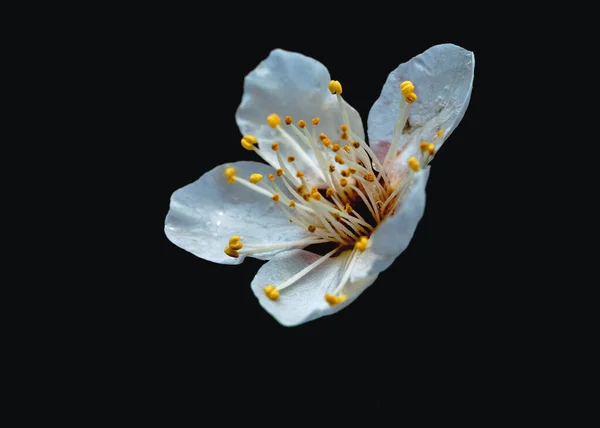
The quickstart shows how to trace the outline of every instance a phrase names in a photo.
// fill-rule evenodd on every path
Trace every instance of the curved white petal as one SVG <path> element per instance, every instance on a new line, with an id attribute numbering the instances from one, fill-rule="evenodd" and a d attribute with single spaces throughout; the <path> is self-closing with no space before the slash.
<path id="1" fill-rule="evenodd" d="M 403 196 L 397 206 L 394 214 L 379 224 L 369 239 L 369 246 L 358 260 L 353 270 L 352 275 L 353 280 L 378 274 L 389 267 L 394 261 L 408 246 L 413 236 L 417 226 L 424 212 L 426 196 L 425 189 L 430 170 L 429 166 L 416 174 L 413 182 L 407 193 Z"/>
<path id="2" fill-rule="evenodd" d="M 280 297 L 275 301 L 270 300 L 264 293 L 264 288 L 269 284 L 278 286 L 320 258 L 321 256 L 302 250 L 292 250 L 277 255 L 261 267 L 252 282 L 251 287 L 261 306 L 268 312 L 280 323 L 285 326 L 293 326 L 307 322 L 326 315 L 330 315 L 339 311 L 347 306 L 353 301 L 370 285 L 376 280 L 377 274 L 371 276 L 360 278 L 344 287 L 344 293 L 349 297 L 344 302 L 331 307 L 325 300 L 325 293 L 332 293 L 339 284 L 343 274 L 343 269 L 348 258 L 349 250 L 338 257 L 329 259 L 291 285 L 280 292 Z"/>
<path id="3" fill-rule="evenodd" d="M 416 148 L 421 141 L 431 141 L 437 131 L 445 129 L 443 139 L 435 144 L 437 150 L 463 117 L 469 102 L 473 85 L 475 60 L 473 53 L 453 44 L 443 44 L 434 46 L 400 66 L 389 74 L 379 97 L 369 112 L 368 121 L 368 132 L 370 144 L 375 152 L 384 156 L 391 141 L 395 125 L 397 121 L 402 97 L 399 87 L 403 81 L 408 80 L 413 82 L 418 99 L 412 104 L 409 118 L 410 132 L 405 128 L 399 148 L 408 143 L 408 147 Z"/>
<path id="4" fill-rule="evenodd" d="M 243 161 L 219 166 L 206 173 L 196 181 L 179 189 L 173 193 L 168 214 L 165 221 L 165 233 L 173 243 L 199 257 L 213 262 L 225 264 L 239 264 L 244 260 L 244 254 L 235 259 L 224 254 L 224 248 L 228 246 L 229 238 L 234 235 L 240 235 L 242 244 L 267 244 L 294 241 L 312 236 L 309 232 L 292 223 L 268 196 L 259 194 L 238 183 L 228 184 L 224 171 L 227 167 L 234 166 L 238 177 L 247 179 L 252 173 L 261 173 L 265 179 L 274 170 L 269 166 L 258 162 Z M 277 250 L 252 256 L 261 259 L 268 259 L 281 250 Z M 279 178 L 275 178 L 281 188 L 285 187 Z"/>
<path id="5" fill-rule="evenodd" d="M 325 66 L 316 60 L 298 53 L 276 49 L 251 72 L 245 77 L 242 101 L 236 112 L 236 120 L 242 134 L 255 136 L 259 141 L 259 146 L 269 161 L 278 166 L 277 158 L 271 148 L 272 143 L 276 141 L 280 143 L 280 149 L 284 159 L 289 155 L 296 156 L 296 164 L 306 175 L 308 179 L 313 178 L 312 185 L 318 185 L 315 181 L 314 175 L 303 159 L 279 132 L 267 124 L 266 117 L 274 112 L 282 119 L 281 127 L 299 144 L 316 164 L 315 158 L 311 151 L 283 121 L 286 115 L 292 116 L 295 125 L 301 119 L 306 121 L 308 130 L 312 133 L 313 129 L 312 118 L 319 117 L 320 121 L 315 130 L 317 136 L 321 133 L 327 134 L 331 140 L 339 139 L 343 122 L 336 95 L 331 94 L 327 87 L 331 79 Z M 351 106 L 344 101 L 349 117 L 351 130 L 364 139 L 364 131 L 360 116 Z"/>

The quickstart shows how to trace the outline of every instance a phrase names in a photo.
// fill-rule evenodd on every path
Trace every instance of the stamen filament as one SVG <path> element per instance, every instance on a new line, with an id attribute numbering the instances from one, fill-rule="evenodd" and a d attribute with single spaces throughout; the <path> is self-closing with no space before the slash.
<path id="1" fill-rule="evenodd" d="M 349 257 L 349 260 L 347 264 L 342 278 L 340 282 L 340 285 L 336 288 L 332 294 L 336 295 L 341 292 L 343 288 L 348 280 L 353 268 L 355 263 L 358 258 L 356 257 L 359 251 L 353 249 Z"/>
<path id="2" fill-rule="evenodd" d="M 322 174 L 319 168 L 305 151 L 300 145 L 285 129 L 278 125 L 276 128 L 281 134 L 294 148 L 293 152 L 298 154 L 303 160 L 305 164 L 315 172 L 318 172 L 320 176 Z M 324 175 L 322 178 L 325 179 Z"/>
<path id="3" fill-rule="evenodd" d="M 238 251 L 241 254 L 253 254 L 267 252 L 287 248 L 299 248 L 314 244 L 328 242 L 330 241 L 322 239 L 316 238 L 308 238 L 301 240 L 293 241 L 274 244 L 248 244 L 244 243 L 244 248 Z"/>
<path id="4" fill-rule="evenodd" d="M 261 187 L 251 183 L 248 181 L 239 177 L 236 176 L 232 179 L 239 183 L 259 193 L 269 197 L 269 198 L 273 196 L 273 194 L 262 188 Z"/>
<path id="5" fill-rule="evenodd" d="M 306 267 L 296 274 L 275 288 L 279 291 L 283 290 L 293 284 L 314 269 L 323 263 L 331 257 L 335 252 L 339 250 L 340 247 L 338 247 L 321 257 L 311 264 Z"/>
<path id="6" fill-rule="evenodd" d="M 373 210 L 373 208 L 370 203 L 366 196 L 365 196 L 361 190 L 354 186 L 350 184 L 347 185 L 352 189 L 360 196 L 364 203 L 367 207 L 374 219 L 378 218 Z"/>
<path id="7" fill-rule="evenodd" d="M 400 103 L 400 107 L 399 116 L 397 121 L 395 125 L 391 144 L 385 157 L 383 163 L 384 166 L 395 156 L 398 150 L 398 146 L 407 120 L 409 116 L 410 108 L 410 104 L 402 96 Z"/>

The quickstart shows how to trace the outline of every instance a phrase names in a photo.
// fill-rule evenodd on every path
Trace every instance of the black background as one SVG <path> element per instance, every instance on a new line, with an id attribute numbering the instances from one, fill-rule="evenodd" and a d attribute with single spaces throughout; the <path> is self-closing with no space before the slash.
<path id="1" fill-rule="evenodd" d="M 126 107 L 137 119 L 130 146 L 138 149 L 136 163 L 140 167 L 128 191 L 144 190 L 132 210 L 140 221 L 134 228 L 152 240 L 139 249 L 140 270 L 130 278 L 134 293 L 121 303 L 127 314 L 120 333 L 124 345 L 142 355 L 131 367 L 133 371 L 149 370 L 143 382 L 150 389 L 162 384 L 185 403 L 209 393 L 211 406 L 225 401 L 237 404 L 289 401 L 306 409 L 327 405 L 372 408 L 398 406 L 398 395 L 407 393 L 406 382 L 415 394 L 425 393 L 431 382 L 447 392 L 469 372 L 471 385 L 477 389 L 478 377 L 472 375 L 492 356 L 503 352 L 496 344 L 504 340 L 513 309 L 505 310 L 506 288 L 502 279 L 507 266 L 496 243 L 504 220 L 498 209 L 501 199 L 495 154 L 493 126 L 482 99 L 494 91 L 497 77 L 492 62 L 498 51 L 486 44 L 486 38 L 461 29 L 435 28 L 410 33 L 398 28 L 372 26 L 364 31 L 318 31 L 318 27 L 303 33 L 290 28 L 255 27 L 241 20 L 230 23 L 222 32 L 179 24 L 175 19 L 130 35 L 122 46 L 123 61 L 136 67 L 126 71 L 130 100 Z M 198 179 L 204 173 L 225 162 L 260 159 L 240 147 L 240 133 L 233 117 L 242 97 L 243 77 L 276 47 L 303 53 L 321 61 L 344 87 L 344 98 L 360 112 L 365 128 L 367 115 L 388 75 L 396 66 L 436 44 L 451 42 L 474 52 L 476 61 L 474 86 L 467 114 L 433 161 L 427 191 L 426 210 L 409 247 L 354 303 L 341 312 L 292 328 L 283 327 L 261 308 L 248 286 L 262 262 L 249 258 L 240 266 L 223 266 L 200 259 L 169 242 L 162 230 L 173 191 Z"/>

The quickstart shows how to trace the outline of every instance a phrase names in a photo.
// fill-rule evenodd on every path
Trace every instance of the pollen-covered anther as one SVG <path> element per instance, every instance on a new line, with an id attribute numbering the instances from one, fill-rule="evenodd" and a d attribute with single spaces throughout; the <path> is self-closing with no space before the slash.
<path id="1" fill-rule="evenodd" d="M 444 133 L 444 129 L 440 129 L 436 134 L 437 137 L 441 137 Z"/>
<path id="2" fill-rule="evenodd" d="M 228 178 L 228 183 L 230 184 L 234 183 L 236 175 L 235 168 L 231 167 L 227 168 L 224 171 L 225 176 Z"/>
<path id="3" fill-rule="evenodd" d="M 280 295 L 279 291 L 272 285 L 268 285 L 264 288 L 264 292 L 266 296 L 270 299 L 274 301 L 278 299 Z"/>
<path id="4" fill-rule="evenodd" d="M 361 236 L 355 243 L 355 244 L 354 248 L 357 250 L 362 252 L 365 251 L 368 245 L 368 238 L 365 236 Z"/>
<path id="5" fill-rule="evenodd" d="M 348 202 L 345 207 L 345 211 L 349 214 L 352 213 L 353 209 L 352 207 Z"/>
<path id="6" fill-rule="evenodd" d="M 414 157 L 410 157 L 408 161 L 408 167 L 409 165 L 410 169 L 417 173 L 420 169 L 420 162 Z"/>
<path id="7" fill-rule="evenodd" d="M 367 173 L 366 175 L 365 173 L 364 179 L 369 182 L 374 182 L 375 180 L 375 175 L 372 173 Z"/>
<path id="8" fill-rule="evenodd" d="M 311 195 L 312 198 L 318 201 L 320 200 L 322 196 L 321 195 L 318 191 L 316 192 L 312 192 Z"/>
<path id="9" fill-rule="evenodd" d="M 271 146 L 271 149 L 274 151 L 278 151 L 279 147 L 279 143 L 278 142 L 274 142 Z"/>
<path id="10" fill-rule="evenodd" d="M 324 138 L 322 141 L 323 144 L 327 147 L 331 144 L 331 140 L 328 138 Z"/>
<path id="11" fill-rule="evenodd" d="M 331 80 L 328 85 L 328 87 L 329 91 L 333 94 L 337 94 L 341 95 L 342 93 L 342 86 L 340 82 L 336 80 Z"/>
<path id="12" fill-rule="evenodd" d="M 241 144 L 244 149 L 249 150 L 249 151 L 254 149 L 254 146 L 257 142 L 257 138 L 251 135 L 245 135 L 241 140 Z"/>
<path id="13" fill-rule="evenodd" d="M 431 142 L 428 146 L 427 150 L 430 156 L 432 156 L 434 154 L 435 150 L 435 145 L 432 143 Z"/>
<path id="14" fill-rule="evenodd" d="M 335 171 L 335 165 L 331 164 L 329 166 L 329 172 L 332 173 Z"/>
<path id="15" fill-rule="evenodd" d="M 273 201 L 278 202 L 280 198 L 279 194 L 274 194 L 271 198 Z"/>
<path id="16" fill-rule="evenodd" d="M 293 207 L 292 208 L 296 206 L 296 204 L 294 200 L 290 200 L 289 205 L 289 207 Z"/>
<path id="17" fill-rule="evenodd" d="M 339 144 L 335 143 L 332 146 L 332 151 L 334 152 L 338 152 L 340 150 L 341 146 Z"/>
<path id="18" fill-rule="evenodd" d="M 249 181 L 254 184 L 256 184 L 264 177 L 260 174 L 255 173 L 250 176 Z"/>
<path id="19" fill-rule="evenodd" d="M 336 155 L 334 159 L 335 159 L 336 162 L 340 164 L 344 164 L 345 163 L 342 157 L 338 154 L 339 155 Z"/>
<path id="20" fill-rule="evenodd" d="M 304 185 L 301 185 L 296 188 L 296 192 L 300 195 L 304 195 L 306 193 L 306 189 Z"/>
<path id="21" fill-rule="evenodd" d="M 312 233 L 314 233 L 316 231 L 316 227 L 314 225 L 310 224 L 309 226 L 308 224 L 307 230 Z"/>
<path id="22" fill-rule="evenodd" d="M 283 169 L 279 168 L 278 170 L 277 168 L 276 175 L 279 177 L 281 177 L 284 173 Z"/>
<path id="23" fill-rule="evenodd" d="M 411 104 L 417 100 L 418 98 L 418 96 L 413 92 L 405 96 L 405 101 L 410 104 Z"/>
<path id="24" fill-rule="evenodd" d="M 281 121 L 280 117 L 276 114 L 274 113 L 268 116 L 267 117 L 267 121 L 269 125 L 273 128 L 275 128 L 280 125 Z"/>
<path id="25" fill-rule="evenodd" d="M 350 174 L 349 170 L 343 170 L 339 173 L 344 177 L 349 177 L 350 175 Z"/>
<path id="26" fill-rule="evenodd" d="M 317 126 L 319 124 L 320 120 L 320 118 L 318 117 L 316 117 L 312 119 L 312 122 L 314 126 Z"/>
<path id="27" fill-rule="evenodd" d="M 325 299 L 327 303 L 331 306 L 334 306 L 341 303 L 347 299 L 346 295 L 337 296 L 327 293 L 325 295 Z"/>
<path id="28" fill-rule="evenodd" d="M 306 122 L 303 120 L 299 120 L 298 123 L 298 127 L 301 128 L 305 128 L 306 126 Z"/>
<path id="29" fill-rule="evenodd" d="M 274 181 L 275 178 L 273 174 L 272 173 L 268 175 L 268 180 L 270 181 Z"/>
<path id="30" fill-rule="evenodd" d="M 348 167 L 348 172 L 351 174 L 355 174 L 357 170 L 355 168 L 351 167 L 349 169 Z"/>
<path id="31" fill-rule="evenodd" d="M 341 148 L 347 153 L 350 153 L 350 149 L 351 150 L 349 145 L 346 145 Z"/>
<path id="32" fill-rule="evenodd" d="M 285 116 L 284 120 L 286 125 L 290 125 L 294 122 L 293 121 L 292 117 L 288 115 L 289 116 Z"/>
<path id="33" fill-rule="evenodd" d="M 320 133 L 318 137 L 320 141 L 324 141 L 327 137 L 326 134 L 322 133 Z"/>
<path id="34" fill-rule="evenodd" d="M 419 147 L 421 152 L 425 152 L 428 151 L 429 145 L 429 144 L 430 143 L 422 141 L 424 142 L 421 142 Z"/>
<path id="35" fill-rule="evenodd" d="M 403 95 L 406 96 L 411 93 L 413 93 L 415 88 L 414 84 L 410 81 L 403 81 L 400 85 L 400 89 Z"/>
<path id="36" fill-rule="evenodd" d="M 304 177 L 304 173 L 300 170 L 297 170 L 296 174 L 296 178 L 297 177 L 299 178 Z"/>
<path id="37" fill-rule="evenodd" d="M 356 141 L 352 142 L 351 143 L 352 147 L 355 147 L 353 148 L 358 149 L 360 147 L 360 143 Z"/>
<path id="38" fill-rule="evenodd" d="M 332 188 L 327 188 L 326 193 L 326 197 L 331 197 L 337 192 Z"/>
<path id="39" fill-rule="evenodd" d="M 340 138 L 342 140 L 349 140 L 349 136 L 347 132 L 342 132 Z"/>
<path id="40" fill-rule="evenodd" d="M 341 215 L 337 212 L 334 211 L 330 212 L 330 214 L 335 220 L 339 221 L 341 219 Z"/>
<path id="41" fill-rule="evenodd" d="M 343 187 L 344 187 L 348 184 L 348 180 L 344 178 L 342 178 L 341 180 L 340 178 L 339 184 Z"/>
<path id="42" fill-rule="evenodd" d="M 295 157 L 293 155 L 289 155 L 291 156 L 288 156 L 287 161 L 290 162 L 290 163 L 295 161 Z"/>
<path id="43" fill-rule="evenodd" d="M 239 256 L 239 255 L 238 251 L 234 250 L 229 246 L 224 249 L 225 254 L 233 258 L 238 258 Z"/>
<path id="44" fill-rule="evenodd" d="M 348 125 L 344 124 L 343 123 L 340 127 L 341 131 L 343 132 L 347 132 L 349 129 Z"/>

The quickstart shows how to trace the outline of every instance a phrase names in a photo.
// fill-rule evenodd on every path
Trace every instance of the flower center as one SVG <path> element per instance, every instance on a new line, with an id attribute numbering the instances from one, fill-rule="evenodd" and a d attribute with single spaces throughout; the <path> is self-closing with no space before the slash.
<path id="1" fill-rule="evenodd" d="M 280 136 L 279 141 L 272 144 L 270 148 L 274 153 L 277 163 L 257 147 L 258 140 L 252 135 L 245 135 L 241 141 L 242 147 L 255 152 L 274 168 L 275 174 L 269 174 L 265 182 L 262 174 L 252 174 L 247 180 L 237 176 L 234 168 L 224 169 L 229 184 L 238 183 L 268 198 L 279 207 L 290 222 L 312 234 L 308 238 L 292 242 L 272 244 L 242 244 L 239 236 L 233 236 L 224 252 L 232 257 L 262 253 L 280 249 L 303 248 L 311 244 L 335 243 L 335 248 L 282 284 L 266 286 L 265 293 L 270 299 L 277 300 L 280 292 L 334 255 L 348 257 L 341 283 L 332 294 L 326 294 L 326 301 L 331 305 L 340 303 L 346 298 L 341 293 L 359 253 L 368 247 L 368 239 L 374 230 L 395 208 L 412 181 L 412 173 L 418 173 L 422 164 L 428 163 L 435 150 L 435 144 L 425 142 L 421 144 L 420 157 L 410 157 L 406 173 L 393 188 L 385 168 L 397 157 L 401 135 L 409 116 L 411 104 L 417 99 L 412 82 L 406 81 L 400 85 L 403 99 L 390 147 L 384 161 L 380 162 L 365 141 L 351 129 L 348 113 L 341 97 L 342 87 L 338 81 L 330 81 L 329 91 L 337 96 L 340 112 L 339 137 L 333 140 L 326 134 L 319 131 L 320 118 L 314 117 L 307 123 L 303 118 L 294 123 L 292 116 L 285 116 L 283 122 L 275 112 L 266 117 L 267 122 Z M 281 178 L 287 193 L 275 182 L 275 175 Z M 294 153 L 284 158 L 279 145 L 285 145 L 288 153 Z M 441 130 L 436 137 L 441 137 Z"/>

